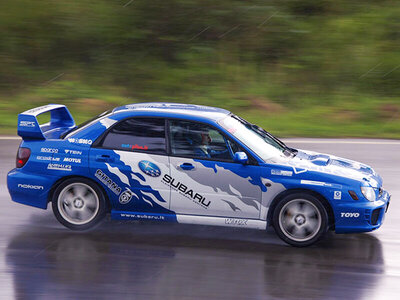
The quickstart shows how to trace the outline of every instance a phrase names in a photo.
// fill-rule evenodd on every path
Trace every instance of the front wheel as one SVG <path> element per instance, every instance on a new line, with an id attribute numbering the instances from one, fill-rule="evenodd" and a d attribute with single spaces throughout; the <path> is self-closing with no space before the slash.
<path id="1" fill-rule="evenodd" d="M 273 217 L 273 225 L 276 232 L 282 240 L 291 245 L 299 247 L 304 247 L 313 244 L 323 237 L 327 231 L 328 225 L 328 218 L 326 210 L 320 201 L 315 197 L 311 195 L 303 193 L 298 193 L 296 194 L 288 195 L 279 202 L 274 210 Z"/>
<path id="2" fill-rule="evenodd" d="M 69 228 L 75 230 L 85 230 L 91 228 L 101 220 L 105 214 L 105 198 L 103 193 L 99 187 L 88 179 L 83 178 L 75 179 L 67 179 L 57 187 L 52 198 L 52 207 L 55 216 L 60 223 Z"/>

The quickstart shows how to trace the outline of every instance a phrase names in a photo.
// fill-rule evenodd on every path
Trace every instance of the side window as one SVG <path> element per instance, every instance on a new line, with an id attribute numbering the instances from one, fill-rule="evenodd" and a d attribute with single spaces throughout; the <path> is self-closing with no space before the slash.
<path id="1" fill-rule="evenodd" d="M 133 118 L 122 121 L 112 128 L 103 140 L 102 147 L 119 150 L 134 151 L 149 152 L 159 154 L 166 154 L 165 127 L 165 119 L 143 118 Z"/>
<path id="2" fill-rule="evenodd" d="M 171 151 L 173 155 L 182 156 L 186 156 L 196 158 L 201 158 L 218 159 L 231 161 L 233 160 L 225 139 L 221 133 L 212 127 L 206 124 L 195 123 L 190 121 L 172 120 L 170 123 L 170 131 Z"/>

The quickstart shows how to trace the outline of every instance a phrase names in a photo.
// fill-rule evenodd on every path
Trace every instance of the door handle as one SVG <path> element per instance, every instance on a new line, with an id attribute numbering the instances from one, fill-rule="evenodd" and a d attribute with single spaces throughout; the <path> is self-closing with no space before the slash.
<path id="1" fill-rule="evenodd" d="M 113 161 L 113 158 L 110 157 L 110 155 L 97 155 L 96 157 L 96 161 L 103 162 L 109 162 Z"/>
<path id="2" fill-rule="evenodd" d="M 191 170 L 195 168 L 191 163 L 184 163 L 179 166 L 182 170 Z"/>

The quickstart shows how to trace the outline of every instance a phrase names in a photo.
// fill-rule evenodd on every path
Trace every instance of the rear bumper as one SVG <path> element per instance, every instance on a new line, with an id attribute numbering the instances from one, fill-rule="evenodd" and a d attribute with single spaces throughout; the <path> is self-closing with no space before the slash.
<path id="1" fill-rule="evenodd" d="M 363 202 L 348 203 L 338 204 L 335 210 L 335 233 L 345 233 L 368 232 L 378 229 L 383 223 L 385 218 L 385 215 L 388 209 L 391 197 L 385 190 L 381 197 L 376 201 L 367 203 Z"/>
<path id="2" fill-rule="evenodd" d="M 48 195 L 53 185 L 56 181 L 58 177 L 49 176 L 47 175 L 45 176 L 37 174 L 26 173 L 19 169 L 13 169 L 8 173 L 7 178 L 7 182 L 8 190 L 10 194 L 13 201 L 19 203 L 39 208 L 46 209 L 48 201 Z"/>

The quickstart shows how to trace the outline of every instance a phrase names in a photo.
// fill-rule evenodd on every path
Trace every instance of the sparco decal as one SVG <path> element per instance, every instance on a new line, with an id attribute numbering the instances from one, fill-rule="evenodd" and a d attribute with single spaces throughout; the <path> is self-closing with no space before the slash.
<path id="1" fill-rule="evenodd" d="M 190 199 L 196 203 L 207 209 L 210 205 L 210 201 L 206 201 L 206 198 L 201 195 L 198 193 L 193 192 L 193 190 L 187 187 L 187 186 L 168 175 L 166 174 L 165 174 L 162 179 L 162 183 L 163 182 L 167 184 L 171 187 L 176 190 L 181 194 Z"/>
<path id="2" fill-rule="evenodd" d="M 43 190 L 45 188 L 42 186 L 37 185 L 23 184 L 18 184 L 19 189 L 20 188 L 29 189 L 39 190 Z"/>
<path id="3" fill-rule="evenodd" d="M 96 178 L 97 178 L 104 184 L 113 192 L 117 195 L 119 195 L 121 192 L 121 188 L 114 182 L 105 174 L 99 169 L 98 169 L 95 174 Z"/>
<path id="4" fill-rule="evenodd" d="M 129 188 L 125 188 L 127 189 L 123 192 L 121 194 L 119 198 L 119 202 L 122 204 L 126 204 L 130 202 L 132 198 L 133 194 L 133 193 Z"/>
<path id="5" fill-rule="evenodd" d="M 41 148 L 41 152 L 46 153 L 58 153 L 58 149 L 52 148 Z"/>

